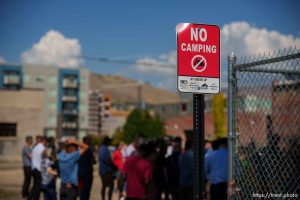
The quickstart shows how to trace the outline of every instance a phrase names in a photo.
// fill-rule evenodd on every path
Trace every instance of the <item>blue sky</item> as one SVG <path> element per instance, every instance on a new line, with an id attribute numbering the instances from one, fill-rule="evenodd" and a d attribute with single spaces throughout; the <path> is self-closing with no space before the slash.
<path id="1" fill-rule="evenodd" d="M 221 27 L 236 22 L 246 22 L 250 27 L 249 29 L 275 31 L 285 37 L 291 37 L 297 40 L 300 36 L 300 1 L 292 0 L 280 1 L 276 0 L 268 1 L 255 0 L 249 1 L 200 1 L 154 0 L 144 1 L 140 0 L 102 1 L 67 0 L 63 1 L 22 1 L 9 0 L 0 2 L 0 57 L 7 62 L 21 62 L 21 54 L 30 49 L 51 29 L 57 31 L 67 38 L 77 38 L 81 49 L 80 55 L 98 57 L 116 58 L 136 61 L 145 58 L 149 58 L 153 61 L 168 62 L 161 57 L 167 56 L 176 49 L 175 32 L 175 25 L 181 22 L 192 22 L 217 24 Z M 164 82 L 158 83 L 160 79 L 165 77 L 139 71 L 129 67 L 125 64 L 104 63 L 85 60 L 83 64 L 93 72 L 115 74 L 123 74 L 129 77 L 146 81 L 158 86 L 164 86 Z M 239 32 L 236 28 L 234 31 Z"/>

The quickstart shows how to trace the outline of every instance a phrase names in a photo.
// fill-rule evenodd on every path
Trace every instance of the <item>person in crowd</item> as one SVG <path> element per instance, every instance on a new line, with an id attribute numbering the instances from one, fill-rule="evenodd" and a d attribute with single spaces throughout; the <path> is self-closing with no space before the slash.
<path id="1" fill-rule="evenodd" d="M 185 145 L 185 151 L 180 155 L 178 159 L 179 167 L 179 175 L 180 193 L 180 199 L 183 200 L 189 200 L 193 199 L 193 160 L 192 141 L 189 139 L 187 139 Z"/>
<path id="2" fill-rule="evenodd" d="M 77 163 L 80 158 L 81 155 L 88 150 L 88 145 L 85 144 L 71 139 L 68 139 L 66 142 L 65 150 L 60 152 L 58 155 L 59 163 L 59 169 L 61 181 L 60 196 L 60 200 L 74 200 L 77 198 L 78 192 L 78 163 Z M 79 150 L 76 148 L 79 147 Z"/>
<path id="3" fill-rule="evenodd" d="M 124 159 L 122 154 L 121 151 L 124 145 L 124 142 L 120 142 L 120 143 L 116 145 L 116 149 L 112 155 L 112 160 L 115 166 L 117 166 L 118 170 L 116 174 L 117 182 L 117 187 L 116 187 L 119 192 L 119 200 L 123 195 L 123 180 L 121 171 L 123 167 L 124 163 Z"/>
<path id="4" fill-rule="evenodd" d="M 91 145 L 91 138 L 89 137 L 84 137 L 83 139 L 83 143 L 87 145 L 89 147 L 86 152 L 83 153 L 78 162 L 78 167 L 79 185 L 79 189 L 80 199 L 83 200 L 89 200 L 93 181 L 93 165 L 97 163 L 96 162 Z"/>
<path id="5" fill-rule="evenodd" d="M 217 139 L 213 141 L 212 144 L 212 150 L 215 151 L 219 149 L 220 147 L 220 141 L 221 140 Z"/>
<path id="6" fill-rule="evenodd" d="M 101 178 L 102 182 L 102 186 L 101 193 L 102 200 L 105 200 L 106 194 L 106 190 L 108 187 L 108 200 L 111 200 L 112 198 L 114 184 L 113 183 L 113 174 L 117 169 L 115 165 L 113 164 L 110 153 L 108 148 L 111 143 L 111 140 L 108 136 L 104 137 L 101 147 L 99 150 L 98 156 L 99 164 L 99 174 Z"/>
<path id="7" fill-rule="evenodd" d="M 211 141 L 207 140 L 205 140 L 204 149 L 205 149 L 204 156 L 206 157 L 211 153 L 213 152 L 212 143 Z"/>
<path id="8" fill-rule="evenodd" d="M 126 149 L 126 158 L 131 156 L 135 154 L 136 152 L 136 145 L 137 141 L 134 140 L 134 141 L 129 144 Z"/>
<path id="9" fill-rule="evenodd" d="M 227 163 L 228 158 L 227 157 L 227 138 L 221 138 L 220 141 L 220 145 L 219 149 L 213 152 L 208 156 L 205 159 L 205 173 L 211 183 L 210 196 L 211 194 L 211 200 L 226 200 L 227 198 Z"/>
<path id="10" fill-rule="evenodd" d="M 27 136 L 25 140 L 26 143 L 22 150 L 23 171 L 24 173 L 24 180 L 22 188 L 22 195 L 23 199 L 27 199 L 27 198 L 29 194 L 29 190 L 31 179 L 32 173 L 31 164 L 32 154 L 31 156 L 32 150 L 33 139 L 32 136 Z"/>
<path id="11" fill-rule="evenodd" d="M 57 199 L 56 186 L 56 178 L 58 175 L 58 162 L 56 157 L 56 153 L 53 149 L 52 147 L 47 147 L 43 153 L 42 157 L 41 168 L 42 183 L 41 190 L 44 194 L 44 199 L 47 200 L 55 200 Z"/>
<path id="12" fill-rule="evenodd" d="M 46 144 L 46 140 L 44 137 L 40 136 L 38 136 L 37 139 L 37 143 L 34 147 L 32 151 L 32 171 L 33 181 L 33 185 L 30 191 L 29 198 L 27 199 L 32 200 L 39 200 L 41 187 L 42 180 L 41 175 L 41 169 L 42 155 L 45 149 Z"/>
<path id="13" fill-rule="evenodd" d="M 47 147 L 51 149 L 52 151 L 56 152 L 56 148 L 57 150 L 56 146 L 55 139 L 54 137 L 48 137 L 47 140 Z"/>
<path id="14" fill-rule="evenodd" d="M 33 144 L 32 149 L 38 144 L 40 143 L 42 139 L 46 139 L 44 137 L 40 135 L 36 135 L 35 139 L 35 143 Z"/>
<path id="15" fill-rule="evenodd" d="M 166 179 L 165 166 L 166 163 L 165 162 L 166 158 L 165 157 L 167 150 L 167 146 L 166 142 L 162 139 L 159 139 L 157 142 L 157 153 L 154 161 L 153 168 L 153 172 L 152 177 L 155 188 L 155 198 L 156 200 L 160 200 L 163 193 L 165 194 L 165 199 L 168 200 L 168 196 Z"/>
<path id="16" fill-rule="evenodd" d="M 167 158 L 168 157 L 173 153 L 173 146 L 174 148 L 173 142 L 171 138 L 167 137 L 166 140 L 166 142 L 167 148 L 165 157 Z"/>
<path id="17" fill-rule="evenodd" d="M 217 139 L 213 141 L 211 141 L 205 140 L 205 151 L 204 156 L 205 158 L 209 156 L 212 152 L 216 151 L 219 147 L 219 140 Z M 206 198 L 208 197 L 207 194 L 208 194 L 210 189 L 209 190 L 210 184 L 206 184 L 209 183 L 209 177 L 205 176 L 205 186 L 206 194 L 205 192 Z"/>
<path id="18" fill-rule="evenodd" d="M 128 146 L 125 142 L 121 150 L 122 155 L 124 160 L 126 160 L 127 156 L 128 158 L 127 153 L 127 148 Z"/>
<path id="19" fill-rule="evenodd" d="M 138 200 L 147 199 L 148 195 L 147 192 L 148 184 L 152 177 L 152 167 L 149 161 L 147 160 L 146 159 L 149 154 L 149 148 L 146 144 L 142 144 L 138 146 L 137 150 L 137 154 L 131 155 L 133 156 L 128 157 L 124 164 L 122 171 L 123 174 L 127 182 L 127 186 L 126 191 L 127 196 L 126 199 L 129 200 Z"/>
<path id="20" fill-rule="evenodd" d="M 279 145 L 281 140 L 280 136 L 276 133 L 272 133 L 274 132 L 272 130 L 271 132 L 267 134 L 267 138 L 268 142 L 266 146 L 258 150 L 256 154 L 256 158 L 254 158 L 255 162 L 254 164 L 256 171 L 257 180 L 259 184 L 258 183 L 257 191 L 261 192 L 261 194 L 264 190 L 273 191 L 274 191 L 274 187 L 275 188 L 280 191 L 282 181 L 282 177 L 287 176 L 283 174 L 282 173 L 282 162 L 278 162 L 282 159 L 283 153 Z M 268 167 L 270 163 L 274 163 L 274 166 L 272 168 Z M 267 177 L 266 174 L 270 174 Z"/>
<path id="21" fill-rule="evenodd" d="M 181 153 L 181 145 L 182 141 L 180 137 L 176 137 L 172 143 L 173 147 L 173 150 L 171 155 L 167 157 L 166 162 L 167 182 L 168 192 L 171 194 L 172 200 L 178 200 L 179 198 L 179 171 L 178 160 L 179 156 Z"/>

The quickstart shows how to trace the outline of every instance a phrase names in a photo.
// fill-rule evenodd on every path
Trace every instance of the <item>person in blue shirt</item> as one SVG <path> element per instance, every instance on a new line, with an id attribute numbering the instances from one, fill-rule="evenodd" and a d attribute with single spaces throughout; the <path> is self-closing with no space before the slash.
<path id="1" fill-rule="evenodd" d="M 112 199 L 113 187 L 114 187 L 113 180 L 114 165 L 111 158 L 110 152 L 108 148 L 111 142 L 111 140 L 109 137 L 105 137 L 103 140 L 101 147 L 99 150 L 98 156 L 99 164 L 99 174 L 101 178 L 102 182 L 102 186 L 101 193 L 102 200 L 105 200 L 106 188 L 108 188 L 108 199 L 110 200 Z"/>
<path id="2" fill-rule="evenodd" d="M 211 196 L 211 200 L 226 200 L 227 198 L 227 171 L 228 167 L 227 162 L 228 158 L 227 147 L 227 138 L 221 138 L 219 141 L 220 145 L 219 149 L 213 152 L 205 158 L 205 173 L 211 183 L 211 187 L 210 192 Z"/>
<path id="3" fill-rule="evenodd" d="M 188 139 L 185 144 L 185 152 L 180 155 L 178 159 L 179 171 L 179 176 L 180 194 L 180 200 L 188 200 L 193 199 L 193 160 L 192 141 L 189 139 Z"/>
<path id="4" fill-rule="evenodd" d="M 61 181 L 60 198 L 62 200 L 76 200 L 78 192 L 78 165 L 77 163 L 81 155 L 88 149 L 88 145 L 70 139 L 66 141 L 65 150 L 60 152 L 58 155 L 59 163 L 59 169 Z M 79 147 L 79 150 L 77 150 L 77 147 Z"/>

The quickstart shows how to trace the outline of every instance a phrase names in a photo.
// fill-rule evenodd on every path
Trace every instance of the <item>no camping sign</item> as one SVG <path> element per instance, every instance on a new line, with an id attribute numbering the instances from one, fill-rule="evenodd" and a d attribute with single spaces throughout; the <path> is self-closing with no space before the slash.
<path id="1" fill-rule="evenodd" d="M 208 93 L 214 94 L 220 92 L 220 30 L 218 26 L 214 25 L 200 24 L 185 23 L 181 23 L 176 26 L 177 42 L 177 87 L 179 92 L 210 94 Z"/>

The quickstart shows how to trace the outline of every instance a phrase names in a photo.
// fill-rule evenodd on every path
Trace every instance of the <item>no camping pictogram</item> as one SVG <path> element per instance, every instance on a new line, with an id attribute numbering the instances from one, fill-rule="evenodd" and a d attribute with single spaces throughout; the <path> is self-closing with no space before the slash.
<path id="1" fill-rule="evenodd" d="M 206 59 L 202 56 L 201 55 L 197 55 L 193 57 L 191 61 L 191 65 L 193 69 L 197 72 L 202 72 L 206 69 L 207 65 L 207 63 Z"/>

